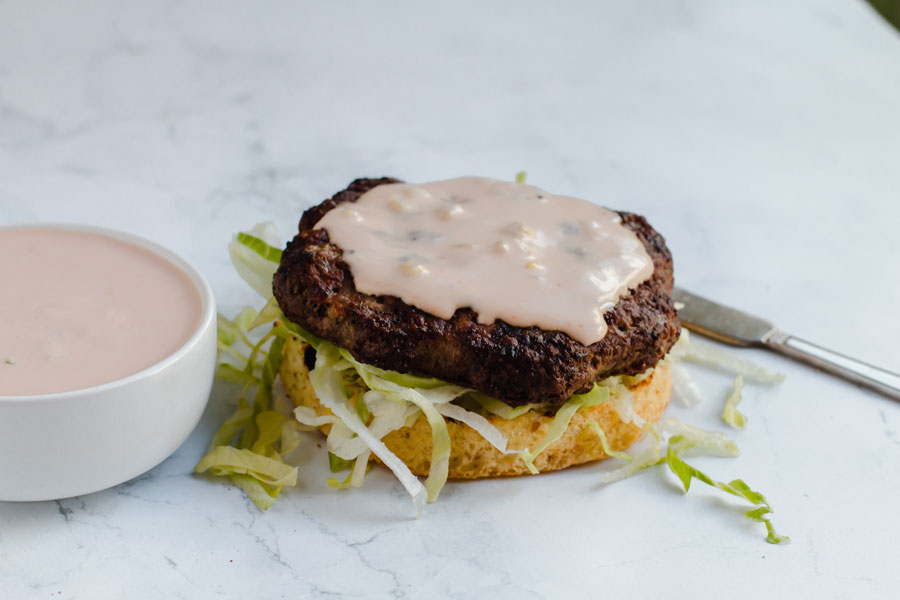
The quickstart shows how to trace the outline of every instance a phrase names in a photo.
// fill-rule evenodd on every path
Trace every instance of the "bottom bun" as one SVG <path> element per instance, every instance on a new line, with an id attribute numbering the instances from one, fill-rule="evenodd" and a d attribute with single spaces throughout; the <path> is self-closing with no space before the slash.
<path id="1" fill-rule="evenodd" d="M 563 436 L 541 453 L 534 461 L 534 466 L 541 472 L 552 471 L 607 458 L 599 438 L 589 423 L 596 422 L 605 434 L 610 448 L 617 451 L 625 450 L 641 436 L 641 429 L 636 425 L 622 422 L 610 401 L 595 406 L 581 409 L 575 414 Z M 451 454 L 449 464 L 449 477 L 455 479 L 470 479 L 528 474 L 528 469 L 518 454 L 502 454 L 468 425 L 446 418 L 451 441 Z M 423 414 L 412 425 L 395 430 L 382 438 L 385 445 L 405 463 L 415 475 L 426 476 L 430 467 L 432 433 Z M 322 416 L 332 414 L 316 397 L 308 378 L 309 373 L 304 360 L 305 343 L 290 339 L 285 345 L 280 373 L 288 395 L 295 405 L 310 407 Z M 506 436 L 510 450 L 535 449 L 545 437 L 555 414 L 536 409 L 510 420 L 486 414 L 489 421 Z M 668 403 L 671 392 L 671 380 L 668 366 L 663 362 L 637 384 L 628 387 L 634 398 L 634 410 L 647 421 L 654 422 L 659 420 Z M 331 429 L 328 425 L 320 428 L 326 434 Z"/>

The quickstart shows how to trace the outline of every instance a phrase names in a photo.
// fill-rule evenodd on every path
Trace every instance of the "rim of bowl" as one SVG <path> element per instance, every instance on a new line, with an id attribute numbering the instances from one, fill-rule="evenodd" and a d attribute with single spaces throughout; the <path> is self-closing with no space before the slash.
<path id="1" fill-rule="evenodd" d="M 201 336 L 215 318 L 215 299 L 210 285 L 202 273 L 189 262 L 173 251 L 151 240 L 126 231 L 96 225 L 73 223 L 52 223 L 26 223 L 0 226 L 0 231 L 14 229 L 51 229 L 86 232 L 101 235 L 138 246 L 165 260 L 188 277 L 200 296 L 202 303 L 201 315 L 191 335 L 179 348 L 162 360 L 126 377 L 89 387 L 66 391 L 43 394 L 7 396 L 0 395 L 0 404 L 39 403 L 70 399 L 125 386 L 131 383 L 154 375 L 178 360 L 195 346 Z"/>

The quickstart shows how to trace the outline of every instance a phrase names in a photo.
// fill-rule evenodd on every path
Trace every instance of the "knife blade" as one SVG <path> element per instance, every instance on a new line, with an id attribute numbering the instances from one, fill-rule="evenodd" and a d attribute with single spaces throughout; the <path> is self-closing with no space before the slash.
<path id="1" fill-rule="evenodd" d="M 679 288 L 675 288 L 672 293 L 681 320 L 686 328 L 720 342 L 736 346 L 765 348 L 779 353 L 882 394 L 894 400 L 900 401 L 900 375 L 819 346 L 781 331 L 769 321 L 730 307 L 715 302 Z"/>

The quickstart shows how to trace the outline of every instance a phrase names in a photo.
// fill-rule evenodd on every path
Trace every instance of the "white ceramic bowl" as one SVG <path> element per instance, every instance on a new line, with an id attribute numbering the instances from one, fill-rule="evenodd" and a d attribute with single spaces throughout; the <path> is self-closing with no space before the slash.
<path id="1" fill-rule="evenodd" d="M 127 233 L 91 226 L 77 225 L 35 224 L 34 226 L 59 228 L 96 233 L 124 241 L 148 250 L 167 260 L 186 274 L 198 290 L 203 306 L 199 324 L 186 343 L 166 359 L 138 373 L 116 381 L 76 391 L 30 396 L 0 396 L 0 501 L 29 501 L 59 499 L 98 491 L 126 481 L 151 469 L 173 453 L 186 439 L 199 421 L 208 399 L 214 374 L 216 350 L 216 309 L 211 287 L 196 269 L 172 252 L 152 242 Z"/>

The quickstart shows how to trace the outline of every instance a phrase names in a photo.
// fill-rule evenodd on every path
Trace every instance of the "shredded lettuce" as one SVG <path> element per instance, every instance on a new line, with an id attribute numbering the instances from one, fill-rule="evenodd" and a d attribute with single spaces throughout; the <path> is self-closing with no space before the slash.
<path id="1" fill-rule="evenodd" d="M 271 410 L 274 380 L 280 364 L 283 339 L 269 337 L 268 350 L 263 350 L 261 341 L 248 348 L 251 353 L 248 357 L 235 350 L 235 354 L 246 363 L 243 370 L 229 363 L 218 363 L 217 374 L 224 379 L 242 385 L 237 408 L 214 435 L 208 452 L 195 466 L 195 473 L 208 472 L 215 476 L 227 476 L 237 485 L 262 509 L 268 509 L 283 487 L 296 485 L 297 468 L 284 463 L 282 455 L 295 449 L 300 441 L 294 424 L 283 413 Z M 237 336 L 232 331 L 232 341 L 243 341 L 250 345 L 245 332 L 237 326 Z M 252 404 L 249 399 L 254 390 Z"/>
<path id="2" fill-rule="evenodd" d="M 352 363 L 357 370 L 363 369 L 367 373 L 399 386 L 411 388 L 416 388 L 429 389 L 447 386 L 448 384 L 436 378 L 419 376 L 409 373 L 401 373 L 382 369 L 356 361 L 348 351 L 338 348 L 338 350 L 347 361 Z M 324 341 L 318 339 L 310 344 L 316 347 Z"/>
<path id="3" fill-rule="evenodd" d="M 352 467 L 352 471 L 342 483 L 336 478 L 330 478 L 325 481 L 327 485 L 335 489 L 346 489 L 352 487 L 361 487 L 366 473 L 368 469 L 368 462 L 372 452 L 366 451 L 354 461 L 346 461 L 346 466 L 342 470 Z M 331 458 L 331 453 L 328 458 Z"/>
<path id="4" fill-rule="evenodd" d="M 619 418 L 625 423 L 630 423 L 642 428 L 646 425 L 646 421 L 634 410 L 634 399 L 633 395 L 629 389 L 617 379 L 612 378 L 603 381 L 599 384 L 609 389 L 612 398 L 612 402 Z"/>
<path id="5" fill-rule="evenodd" d="M 624 460 L 630 463 L 633 459 L 632 455 L 625 452 L 613 450 L 609 444 L 605 433 L 597 422 L 590 422 L 589 425 L 599 438 L 603 449 L 607 456 Z"/>
<path id="6" fill-rule="evenodd" d="M 516 453 L 515 451 L 507 450 L 508 441 L 503 433 L 492 424 L 483 416 L 475 412 L 469 411 L 459 405 L 450 403 L 437 404 L 437 409 L 442 415 L 465 424 L 477 432 L 488 442 L 501 453 L 508 454 Z"/>
<path id="7" fill-rule="evenodd" d="M 217 315 L 217 337 L 219 342 L 228 347 L 232 346 L 236 341 L 240 341 L 245 345 L 249 347 L 253 345 L 246 336 L 246 333 L 249 329 L 249 322 L 256 318 L 256 311 L 249 307 L 245 307 L 237 317 L 232 321 L 220 314 Z"/>
<path id="8" fill-rule="evenodd" d="M 745 516 L 754 521 L 763 523 L 767 531 L 766 542 L 773 544 L 790 544 L 790 537 L 777 535 L 771 520 L 768 515 L 774 512 L 764 495 L 751 489 L 743 480 L 736 479 L 726 484 L 722 482 L 714 480 L 704 473 L 684 462 L 681 456 L 687 450 L 693 447 L 693 442 L 684 436 L 676 435 L 669 439 L 666 462 L 671 472 L 677 476 L 684 487 L 685 494 L 689 491 L 691 481 L 695 479 L 720 490 L 748 501 L 755 507 L 745 512 Z"/>
<path id="9" fill-rule="evenodd" d="M 256 321 L 260 314 L 252 307 L 247 306 L 242 309 L 233 321 L 233 325 L 237 327 L 237 331 L 235 333 L 239 336 L 241 340 L 247 343 L 247 337 L 242 335 L 242 334 L 255 328 L 254 322 Z"/>
<path id="10" fill-rule="evenodd" d="M 693 341 L 687 330 L 682 329 L 679 340 L 669 353 L 671 358 L 704 365 L 734 374 L 742 374 L 755 382 L 775 384 L 782 382 L 785 376 L 760 366 L 750 361 L 732 354 L 714 346 Z"/>
<path id="11" fill-rule="evenodd" d="M 466 423 L 502 452 L 508 453 L 506 437 L 484 417 L 450 402 L 471 391 L 465 388 L 448 384 L 436 379 L 386 371 L 357 361 L 350 353 L 323 340 L 314 340 L 313 344 L 317 352 L 317 365 L 309 375 L 316 397 L 339 418 L 318 417 L 310 408 L 295 409 L 296 418 L 303 424 L 317 426 L 326 423 L 332 424 L 327 443 L 332 463 L 346 469 L 353 460 L 357 461 L 355 468 L 356 480 L 361 482 L 364 473 L 361 460 L 373 452 L 395 473 L 412 497 L 417 513 L 422 509 L 419 485 L 408 469 L 381 441 L 390 432 L 410 424 L 420 415 L 424 415 L 432 431 L 432 453 L 429 473 L 424 486 L 427 502 L 435 501 L 446 482 L 449 470 L 450 438 L 444 416 Z M 356 384 L 367 390 L 362 394 L 354 393 L 347 383 L 348 373 L 359 378 Z M 351 422 L 334 410 L 333 405 L 347 415 L 353 409 L 356 419 Z M 342 486 L 350 482 L 338 483 Z"/>
<path id="12" fill-rule="evenodd" d="M 355 461 L 342 458 L 330 451 L 328 453 L 329 467 L 332 473 L 337 473 L 349 469 Z"/>
<path id="13" fill-rule="evenodd" d="M 324 425 L 340 423 L 339 419 L 333 415 L 318 415 L 313 409 L 303 406 L 299 406 L 294 409 L 295 418 L 301 423 L 312 427 L 313 428 L 320 427 Z"/>
<path id="14" fill-rule="evenodd" d="M 219 379 L 231 383 L 237 383 L 251 385 L 257 385 L 260 381 L 259 377 L 226 363 L 219 363 L 216 367 L 215 375 Z"/>
<path id="15" fill-rule="evenodd" d="M 652 435 L 653 442 L 636 455 L 621 453 L 615 457 L 629 461 L 625 466 L 602 474 L 601 479 L 605 484 L 622 480 L 645 468 L 665 463 L 671 472 L 678 477 L 687 493 L 692 479 L 697 479 L 706 484 L 749 501 L 754 507 L 744 513 L 749 519 L 765 524 L 767 532 L 766 542 L 775 544 L 790 543 L 790 537 L 777 535 L 769 516 L 774 510 L 762 494 L 753 490 L 743 480 L 737 479 L 726 484 L 715 480 L 684 461 L 684 456 L 691 452 L 732 458 L 740 454 L 736 444 L 721 432 L 709 431 L 670 418 L 657 425 L 647 424 L 644 430 Z M 669 434 L 665 455 L 661 455 L 661 443 L 663 436 Z M 596 426 L 595 431 L 599 432 L 605 450 L 610 454 L 602 430 Z"/>
<path id="16" fill-rule="evenodd" d="M 302 428 L 299 422 L 293 419 L 285 422 L 282 428 L 280 442 L 280 450 L 282 455 L 289 453 L 300 446 L 302 439 Z"/>
<path id="17" fill-rule="evenodd" d="M 274 247 L 280 241 L 273 223 L 269 222 L 256 225 L 250 232 L 236 234 L 228 247 L 230 257 L 234 266 L 243 279 L 264 298 L 268 299 L 272 297 L 271 283 L 281 257 L 281 251 Z"/>
<path id="18" fill-rule="evenodd" d="M 229 446 L 219 446 L 205 456 L 195 467 L 195 472 L 199 473 L 209 470 L 215 475 L 221 475 L 234 473 L 250 475 L 261 483 L 276 488 L 295 485 L 297 476 L 297 469 L 273 458 L 269 458 L 253 450 L 237 448 Z"/>
<path id="19" fill-rule="evenodd" d="M 738 457 L 740 453 L 736 443 L 729 439 L 727 435 L 721 432 L 708 430 L 687 424 L 671 417 L 654 426 L 658 431 L 659 435 L 666 434 L 673 436 L 679 436 L 687 442 L 685 450 L 694 449 L 704 454 L 725 457 Z"/>
<path id="20" fill-rule="evenodd" d="M 262 258 L 270 262 L 279 263 L 282 256 L 282 250 L 278 249 L 267 244 L 264 240 L 249 233 L 242 232 L 237 234 L 236 239 L 237 242 L 259 254 Z M 265 235 L 263 231 L 259 233 Z"/>
<path id="21" fill-rule="evenodd" d="M 643 448 L 637 454 L 621 453 L 630 456 L 630 460 L 621 456 L 615 458 L 625 459 L 627 463 L 619 468 L 603 472 L 599 476 L 599 481 L 605 484 L 614 483 L 628 478 L 644 469 L 660 464 L 661 450 L 661 435 L 658 429 L 647 424 L 642 430 L 647 434 Z"/>
<path id="22" fill-rule="evenodd" d="M 499 400 L 478 392 L 473 392 L 468 395 L 475 400 L 483 408 L 489 412 L 502 418 L 508 420 L 514 419 L 521 415 L 526 413 L 538 406 L 534 404 L 529 404 L 513 407 Z"/>
<path id="23" fill-rule="evenodd" d="M 371 419 L 368 425 L 369 432 L 377 439 L 382 439 L 389 433 L 406 425 L 411 416 L 417 417 L 419 413 L 418 408 L 389 398 L 380 392 L 370 391 L 362 395 L 362 401 L 367 404 Z M 341 423 L 337 423 L 332 429 L 328 437 L 328 447 L 330 451 L 347 460 L 353 460 L 368 450 L 366 442 Z M 362 422 L 366 422 L 357 408 L 357 414 Z"/>
<path id="24" fill-rule="evenodd" d="M 323 343 L 316 348 L 316 365 L 309 375 L 310 381 L 320 402 L 334 414 L 342 423 L 333 425 L 332 431 L 342 424 L 358 436 L 365 444 L 395 475 L 410 495 L 417 515 L 421 515 L 428 495 L 425 488 L 402 461 L 379 439 L 374 437 L 349 403 L 341 380 L 340 369 L 333 368 L 344 360 L 337 348 L 329 344 Z M 439 453 L 443 450 L 436 445 L 435 450 Z"/>
<path id="25" fill-rule="evenodd" d="M 369 459 L 371 455 L 371 451 L 366 451 L 357 458 L 355 462 L 350 481 L 352 487 L 361 487 L 363 480 L 368 468 L 369 463 Z"/>
<path id="26" fill-rule="evenodd" d="M 251 330 L 268 323 L 272 323 L 283 317 L 282 313 L 276 299 L 272 296 L 260 312 L 253 311 L 255 318 L 248 324 L 247 329 Z M 281 332 L 281 337 L 285 337 L 284 332 Z M 276 328 L 281 324 L 279 323 Z"/>
<path id="27" fill-rule="evenodd" d="M 284 341 L 283 327 L 276 323 L 271 330 L 254 340 L 249 333 L 255 328 L 275 320 L 280 311 L 274 312 L 270 301 L 260 314 L 250 307 L 243 309 L 232 321 L 222 315 L 217 315 L 217 339 L 220 357 L 215 372 L 220 379 L 242 386 L 236 409 L 214 435 L 207 453 L 195 466 L 195 472 L 227 477 L 240 488 L 262 509 L 270 507 L 284 486 L 296 485 L 298 468 L 284 463 L 282 456 L 300 445 L 299 423 L 290 418 L 291 411 L 283 408 L 283 398 L 278 398 L 273 391 L 281 360 Z M 259 225 L 248 234 L 237 234 L 229 248 L 231 258 L 242 277 L 268 299 L 271 295 L 271 279 L 281 253 L 268 245 L 274 242 L 274 225 Z"/>
<path id="28" fill-rule="evenodd" d="M 580 408 L 595 406 L 608 400 L 610 393 L 610 388 L 596 384 L 587 394 L 575 394 L 559 408 L 544 437 L 533 452 L 527 448 L 519 453 L 529 471 L 533 474 L 539 474 L 538 470 L 534 465 L 534 460 L 552 444 L 563 436 L 572 418 Z"/>
<path id="29" fill-rule="evenodd" d="M 370 367 L 357 361 L 346 350 L 338 350 L 344 359 L 351 364 L 370 390 L 378 391 L 392 399 L 408 402 L 418 407 L 424 415 L 432 431 L 432 453 L 429 472 L 425 485 L 429 502 L 435 502 L 447 479 L 449 468 L 449 460 L 451 451 L 450 438 L 446 423 L 435 405 L 448 403 L 468 391 L 464 388 L 447 384 L 431 388 L 411 388 L 388 381 L 379 375 L 383 370 Z"/>
<path id="30" fill-rule="evenodd" d="M 349 488 L 351 485 L 352 473 L 350 473 L 343 482 L 336 478 L 328 478 L 325 483 L 331 488 L 340 490 Z"/>
<path id="31" fill-rule="evenodd" d="M 723 421 L 732 426 L 744 429 L 746 425 L 746 417 L 736 408 L 741 400 L 741 393 L 743 386 L 743 376 L 739 373 L 734 381 L 732 390 L 726 399 L 724 410 L 722 416 Z"/>
<path id="32" fill-rule="evenodd" d="M 676 362 L 670 362 L 669 366 L 672 378 L 673 388 L 673 395 L 684 407 L 691 408 L 701 403 L 703 399 L 701 392 L 695 381 L 684 367 Z"/>
<path id="33" fill-rule="evenodd" d="M 659 424 L 644 423 L 642 429 L 646 436 L 645 442 L 636 454 L 621 452 L 614 458 L 624 459 L 628 463 L 614 470 L 604 472 L 599 476 L 602 483 L 611 483 L 623 480 L 646 468 L 654 466 L 664 461 L 661 443 L 666 436 L 678 435 L 691 441 L 692 447 L 707 454 L 718 456 L 735 457 L 739 455 L 739 451 L 735 443 L 721 432 L 709 431 L 682 422 L 674 418 L 669 418 Z M 604 450 L 608 447 L 604 442 Z M 620 414 L 620 419 L 624 419 Z"/>
<path id="34" fill-rule="evenodd" d="M 281 488 L 272 488 L 260 482 L 255 476 L 232 473 L 228 475 L 231 482 L 244 492 L 250 500 L 254 502 L 260 509 L 266 510 L 272 506 L 277 498 Z"/>
<path id="35" fill-rule="evenodd" d="M 264 410 L 255 416 L 254 421 L 257 427 L 258 435 L 256 440 L 252 442 L 250 449 L 253 453 L 269 457 L 273 456 L 278 452 L 276 448 L 281 439 L 283 426 L 287 420 L 285 416 L 277 412 L 269 410 Z"/>

